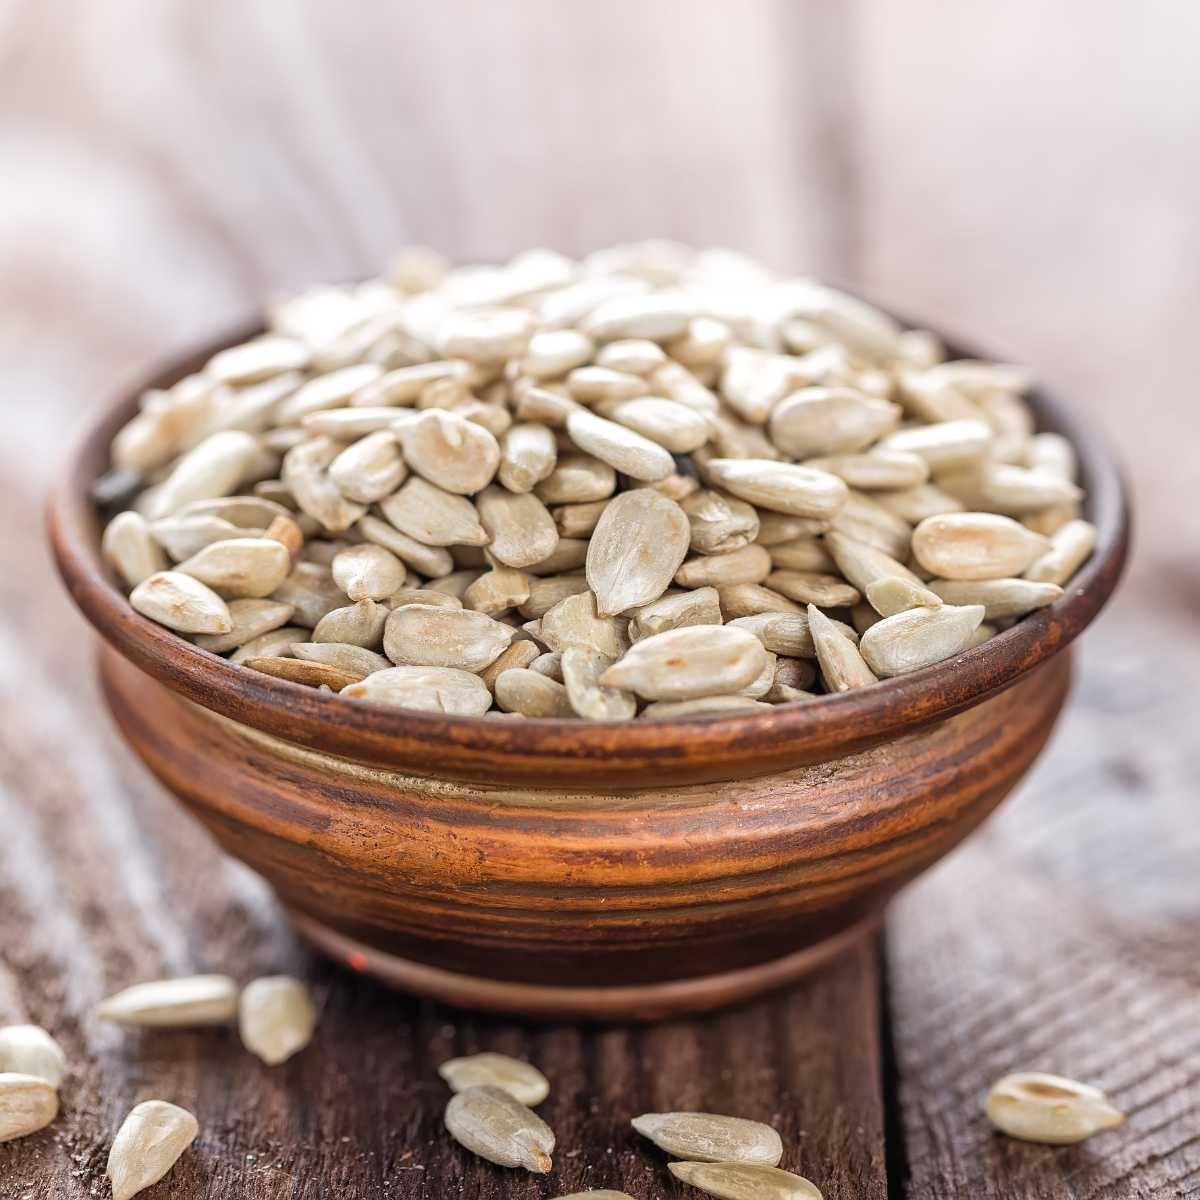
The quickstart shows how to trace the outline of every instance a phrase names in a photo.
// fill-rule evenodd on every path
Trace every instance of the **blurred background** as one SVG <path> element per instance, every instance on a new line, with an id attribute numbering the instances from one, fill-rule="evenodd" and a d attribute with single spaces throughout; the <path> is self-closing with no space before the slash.
<path id="1" fill-rule="evenodd" d="M 1200 331 L 1200 5 L 1182 0 L 858 0 L 398 2 L 359 0 L 0 0 L 0 467 L 4 478 L 0 588 L 0 913 L 0 1010 L 82 1014 L 110 976 L 144 977 L 203 961 L 287 962 L 289 941 L 259 884 L 217 855 L 114 744 L 93 691 L 85 632 L 53 576 L 41 537 L 41 502 L 70 430 L 90 407 L 146 375 L 157 360 L 239 324 L 277 291 L 376 271 L 402 243 L 428 243 L 455 259 L 501 259 L 534 244 L 572 253 L 651 236 L 740 248 L 783 270 L 816 274 L 1032 368 L 1109 435 L 1132 478 L 1137 519 L 1135 561 L 1119 597 L 1085 639 L 1075 698 L 1054 745 L 1020 795 L 894 908 L 883 963 L 913 1194 L 998 1194 L 973 1172 L 982 1152 L 963 1104 L 931 1115 L 929 1096 L 972 1096 L 1011 1058 L 1126 1078 L 1138 1125 L 1105 1159 L 1084 1160 L 1059 1196 L 1186 1195 L 1200 1177 L 1196 1027 L 1199 827 L 1195 811 L 1200 650 L 1200 407 L 1193 356 Z"/>

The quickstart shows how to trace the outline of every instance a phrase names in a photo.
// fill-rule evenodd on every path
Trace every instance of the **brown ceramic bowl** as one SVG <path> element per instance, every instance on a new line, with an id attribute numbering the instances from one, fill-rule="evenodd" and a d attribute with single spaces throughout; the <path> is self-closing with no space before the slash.
<path id="1" fill-rule="evenodd" d="M 111 436 L 136 408 L 133 391 L 101 411 L 66 465 L 49 507 L 50 533 L 62 577 L 102 639 L 98 664 L 107 701 L 123 735 L 159 779 L 207 826 L 224 849 L 267 877 L 304 935 L 354 968 L 443 1001 L 538 1016 L 645 1017 L 724 1004 L 791 980 L 875 928 L 890 896 L 974 829 L 1011 790 L 1043 748 L 1063 704 L 1070 680 L 1069 644 L 1098 613 L 1117 582 L 1127 549 L 1127 514 L 1118 472 L 1098 439 L 1048 395 L 1034 397 L 1042 427 L 1066 433 L 1079 452 L 1098 548 L 1060 601 L 954 660 L 858 691 L 754 714 L 607 725 L 550 720 L 501 721 L 410 712 L 334 697 L 234 666 L 134 613 L 100 561 L 100 519 L 89 500 L 89 486 L 105 470 Z M 234 339 L 226 339 L 159 374 L 151 386 L 167 386 Z"/>

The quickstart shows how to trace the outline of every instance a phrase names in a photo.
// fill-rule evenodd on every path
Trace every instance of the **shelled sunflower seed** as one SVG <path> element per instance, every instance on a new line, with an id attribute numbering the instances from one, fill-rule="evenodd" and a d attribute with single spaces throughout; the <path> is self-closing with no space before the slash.
<path id="1" fill-rule="evenodd" d="M 578 262 L 542 250 L 498 267 L 448 269 L 428 251 L 404 256 L 417 267 L 363 284 L 320 289 L 273 304 L 264 335 L 217 354 L 198 372 L 144 396 L 138 412 L 112 441 L 112 471 L 96 484 L 97 503 L 109 505 L 102 554 L 137 612 L 246 669 L 375 703 L 441 712 L 616 721 L 743 711 L 812 700 L 952 658 L 1061 595 L 1095 546 L 1096 531 L 1082 516 L 1074 450 L 1059 434 L 1035 431 L 1027 371 L 999 363 L 947 359 L 938 339 L 812 280 L 779 278 L 734 254 L 645 242 L 596 253 Z"/>

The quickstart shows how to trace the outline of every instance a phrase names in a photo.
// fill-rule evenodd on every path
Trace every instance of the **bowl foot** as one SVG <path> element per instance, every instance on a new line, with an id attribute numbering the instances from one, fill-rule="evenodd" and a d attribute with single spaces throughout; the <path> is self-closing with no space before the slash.
<path id="1" fill-rule="evenodd" d="M 530 984 L 471 976 L 427 965 L 375 949 L 291 908 L 287 914 L 299 933 L 317 948 L 355 971 L 373 976 L 389 986 L 461 1008 L 478 1009 L 536 1019 L 631 1020 L 644 1021 L 724 1007 L 788 985 L 844 953 L 879 930 L 881 915 L 874 913 L 821 942 L 764 963 L 700 977 L 629 986 L 577 987 Z"/>

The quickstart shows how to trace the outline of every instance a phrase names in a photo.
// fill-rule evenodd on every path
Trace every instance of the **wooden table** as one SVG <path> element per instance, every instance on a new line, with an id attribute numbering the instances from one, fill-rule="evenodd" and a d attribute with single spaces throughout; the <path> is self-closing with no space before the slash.
<path id="1" fill-rule="evenodd" d="M 586 1187 L 619 1187 L 642 1199 L 684 1195 L 627 1120 L 640 1110 L 703 1107 L 770 1120 L 785 1136 L 786 1160 L 835 1200 L 887 1197 L 1123 1198 L 1200 1195 L 1200 823 L 1196 818 L 1200 652 L 1191 353 L 1127 355 L 1143 325 L 1182 345 L 1187 282 L 1178 270 L 1122 270 L 1146 262 L 1145 246 L 1097 227 L 1080 232 L 1053 195 L 1011 183 L 1064 122 L 1079 142 L 1059 167 L 1063 195 L 1090 187 L 1092 165 L 1155 152 L 1155 171 L 1113 181 L 1099 199 L 1137 230 L 1168 228 L 1197 203 L 1194 145 L 1185 128 L 1141 107 L 1132 76 L 1200 90 L 1163 17 L 1090 9 L 1086 46 L 1034 5 L 945 17 L 940 5 L 857 6 L 824 21 L 818 4 L 729 6 L 693 22 L 684 3 L 522 6 L 523 24 L 496 7 L 447 3 L 399 18 L 385 5 L 348 19 L 345 5 L 120 2 L 56 23 L 48 5 L 18 0 L 0 21 L 0 160 L 11 183 L 0 203 L 4 568 L 0 575 L 0 1021 L 35 1020 L 58 1035 L 73 1060 L 60 1118 L 48 1132 L 0 1148 L 2 1200 L 99 1197 L 112 1132 L 135 1101 L 159 1095 L 192 1107 L 203 1125 L 197 1146 L 147 1200 L 220 1200 L 547 1197 Z M 90 402 L 160 356 L 243 316 L 264 292 L 312 278 L 358 274 L 404 238 L 428 239 L 456 254 L 494 254 L 546 239 L 568 251 L 656 230 L 745 244 L 785 265 L 804 262 L 1005 345 L 1091 404 L 1133 462 L 1145 531 L 1140 559 L 1120 599 L 1085 640 L 1075 697 L 1055 741 L 1024 788 L 968 844 L 899 899 L 882 939 L 793 990 L 733 1012 L 646 1028 L 535 1027 L 462 1015 L 388 993 L 310 956 L 291 936 L 261 883 L 218 853 L 116 742 L 92 683 L 88 637 L 54 580 L 40 537 L 40 499 L 67 427 Z M 281 1069 L 260 1067 L 227 1031 L 125 1034 L 90 1017 L 102 995 L 136 980 L 199 970 L 299 973 L 312 980 L 322 1015 L 315 1045 Z M 459 1151 L 441 1130 L 439 1060 L 485 1047 L 529 1056 L 555 1085 L 543 1111 L 558 1133 L 557 1171 L 548 1181 L 495 1170 Z M 1104 1085 L 1130 1116 L 1125 1127 L 1072 1150 L 1020 1145 L 989 1133 L 979 1099 L 991 1079 L 1018 1066 L 1060 1071 Z M 1045 36 L 1044 57 L 1073 65 L 1072 88 L 1040 86 L 1024 51 Z M 1006 182 L 1005 204 L 980 213 L 954 185 L 963 177 Z M 957 102 L 909 85 L 953 55 Z M 1055 265 L 1035 295 L 1008 268 L 1038 257 Z M 1089 94 L 1102 117 L 1070 126 L 1069 95 Z M 1185 262 L 1196 235 L 1189 214 L 1169 261 Z M 1108 48 L 1128 73 L 1114 81 L 1096 47 Z M 854 104 L 833 62 L 851 63 Z M 1125 279 L 1119 307 L 1099 282 Z M 981 113 L 995 136 L 974 137 Z"/>

